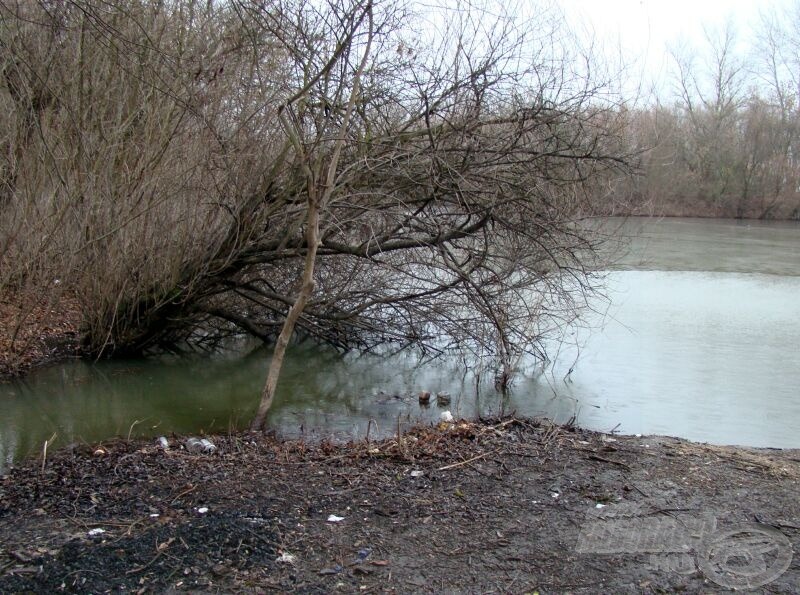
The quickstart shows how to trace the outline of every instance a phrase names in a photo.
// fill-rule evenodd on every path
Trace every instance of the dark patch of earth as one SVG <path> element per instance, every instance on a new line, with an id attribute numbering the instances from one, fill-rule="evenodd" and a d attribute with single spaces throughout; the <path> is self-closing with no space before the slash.
<path id="1" fill-rule="evenodd" d="M 722 592 L 732 588 L 773 593 L 800 592 L 800 567 L 793 555 L 800 541 L 800 453 L 795 450 L 764 450 L 703 445 L 664 437 L 610 436 L 528 420 L 506 419 L 412 429 L 398 439 L 340 445 L 284 442 L 257 433 L 211 437 L 219 448 L 215 454 L 190 454 L 174 437 L 167 452 L 146 442 L 117 442 L 101 448 L 63 450 L 42 461 L 27 461 L 0 478 L 0 592 L 75 593 L 132 592 L 382 592 L 623 593 Z"/>

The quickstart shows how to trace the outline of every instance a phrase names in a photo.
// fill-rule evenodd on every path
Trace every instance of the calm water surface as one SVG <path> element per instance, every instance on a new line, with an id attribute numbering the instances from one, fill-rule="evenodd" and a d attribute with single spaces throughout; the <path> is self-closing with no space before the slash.
<path id="1" fill-rule="evenodd" d="M 340 438 L 363 438 L 369 418 L 376 420 L 380 434 L 393 432 L 399 415 L 403 423 L 438 419 L 439 408 L 421 409 L 412 396 L 419 390 L 448 391 L 454 396 L 448 408 L 460 416 L 514 411 L 527 415 L 545 415 L 563 423 L 575 415 L 580 426 L 606 431 L 674 435 L 711 443 L 800 448 L 800 226 L 792 223 L 743 223 L 714 219 L 627 220 L 620 229 L 634 238 L 630 250 L 609 275 L 610 307 L 591 321 L 594 329 L 576 329 L 568 336 L 554 365 L 519 379 L 510 395 L 503 399 L 485 382 L 476 384 L 454 361 L 423 365 L 411 355 L 389 358 L 342 356 L 300 346 L 290 353 L 269 423 L 286 436 L 335 435 Z M 44 441 L 55 434 L 58 444 L 84 441 L 93 443 L 117 435 L 146 436 L 244 428 L 253 414 L 266 372 L 268 353 L 259 350 L 247 356 L 160 362 L 72 362 L 40 370 L 17 382 L 0 384 L 0 468 L 18 458 L 40 451 Z"/>

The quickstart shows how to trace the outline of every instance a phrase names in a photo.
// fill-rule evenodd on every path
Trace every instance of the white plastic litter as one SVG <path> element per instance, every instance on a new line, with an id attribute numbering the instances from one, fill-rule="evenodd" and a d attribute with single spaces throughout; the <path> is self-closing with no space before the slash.
<path id="1" fill-rule="evenodd" d="M 441 412 L 440 417 L 440 421 L 447 423 L 452 423 L 454 422 L 454 418 L 452 414 L 448 409 L 447 411 L 445 411 Z"/>
<path id="2" fill-rule="evenodd" d="M 597 503 L 595 508 L 597 509 L 601 509 L 606 507 L 606 505 L 605 504 Z"/>
<path id="3" fill-rule="evenodd" d="M 420 477 L 424 475 L 424 472 L 420 470 L 414 470 L 410 472 L 410 476 L 413 478 L 415 478 Z"/>
<path id="4" fill-rule="evenodd" d="M 283 552 L 276 560 L 276 562 L 294 565 L 296 561 L 296 556 L 287 552 Z"/>
<path id="5" fill-rule="evenodd" d="M 101 528 L 94 528 L 88 531 L 88 536 L 93 537 L 101 535 L 105 533 L 105 530 Z"/>
<path id="6" fill-rule="evenodd" d="M 165 450 L 169 448 L 169 443 L 166 437 L 162 436 L 157 439 L 158 446 L 162 448 L 162 449 L 166 449 Z"/>
<path id="7" fill-rule="evenodd" d="M 192 438 L 187 439 L 185 446 L 187 451 L 194 453 L 214 453 L 217 449 L 216 445 L 209 440 L 192 437 Z"/>
<path id="8" fill-rule="evenodd" d="M 198 513 L 203 514 L 207 513 L 209 511 L 208 507 L 201 507 L 197 508 L 197 510 Z"/>
<path id="9" fill-rule="evenodd" d="M 330 514 L 327 519 L 327 522 L 337 523 L 343 521 L 344 517 L 339 516 L 332 514 Z"/>

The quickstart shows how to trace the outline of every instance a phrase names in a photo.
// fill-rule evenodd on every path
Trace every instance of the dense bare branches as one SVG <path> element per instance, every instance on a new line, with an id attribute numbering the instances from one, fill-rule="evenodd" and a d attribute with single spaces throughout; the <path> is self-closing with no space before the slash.
<path id="1" fill-rule="evenodd" d="M 5 130 L 15 131 L 6 143 L 3 185 L 4 282 L 47 285 L 57 278 L 77 292 L 86 309 L 87 337 L 93 351 L 128 342 L 127 334 L 141 325 L 143 312 L 126 304 L 147 303 L 156 306 L 173 298 L 168 295 L 199 270 L 222 268 L 232 247 L 247 242 L 236 222 L 242 199 L 263 192 L 264 175 L 280 148 L 256 141 L 257 137 L 272 139 L 276 125 L 270 118 L 269 97 L 277 92 L 278 60 L 251 61 L 245 40 L 255 52 L 264 41 L 240 38 L 247 32 L 238 24 L 234 30 L 226 14 L 207 3 L 156 4 L 88 2 L 61 4 L 3 4 L 3 69 L 8 106 Z"/>
<path id="2" fill-rule="evenodd" d="M 157 4 L 87 1 L 69 3 L 55 11 L 50 4 L 3 4 L 3 99 L 9 107 L 3 166 L 3 284 L 48 286 L 57 275 L 84 303 L 86 343 L 93 352 L 141 351 L 190 343 L 212 347 L 228 336 L 242 332 L 275 341 L 287 315 L 300 334 L 345 349 L 416 346 L 434 352 L 457 348 L 500 364 L 498 380 L 505 384 L 523 352 L 543 356 L 543 339 L 579 315 L 602 267 L 599 248 L 604 240 L 586 220 L 609 205 L 597 182 L 626 169 L 619 110 L 581 62 L 579 74 L 564 58 L 554 23 L 520 23 L 508 16 L 457 10 L 436 31 L 410 33 L 414 10 L 361 0 L 341 4 L 295 1 L 210 3 L 185 0 Z M 427 34 L 435 45 L 419 44 Z"/>

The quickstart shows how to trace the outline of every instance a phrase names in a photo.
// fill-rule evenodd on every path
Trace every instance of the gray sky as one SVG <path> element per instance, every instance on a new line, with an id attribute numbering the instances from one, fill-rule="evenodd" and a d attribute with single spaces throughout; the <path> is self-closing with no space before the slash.
<path id="1" fill-rule="evenodd" d="M 670 44 L 682 43 L 699 48 L 703 47 L 704 28 L 721 28 L 730 19 L 744 48 L 759 19 L 759 12 L 786 5 L 790 0 L 556 0 L 572 26 L 594 34 L 611 53 L 616 48 L 622 49 L 622 56 L 627 63 L 632 63 L 631 76 L 641 75 L 663 87 L 670 63 L 666 52 Z"/>

